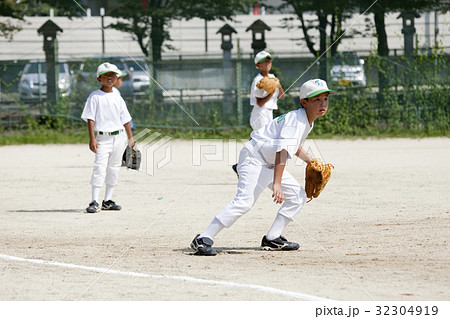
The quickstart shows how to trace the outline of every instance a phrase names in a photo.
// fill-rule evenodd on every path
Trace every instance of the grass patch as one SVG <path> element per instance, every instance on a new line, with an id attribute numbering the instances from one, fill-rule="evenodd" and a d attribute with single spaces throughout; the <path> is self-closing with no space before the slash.
<path id="1" fill-rule="evenodd" d="M 89 141 L 87 130 L 74 130 L 60 131 L 48 129 L 41 129 L 37 130 L 11 131 L 6 131 L 0 134 L 0 145 L 11 145 L 34 144 L 73 144 L 88 143 Z"/>

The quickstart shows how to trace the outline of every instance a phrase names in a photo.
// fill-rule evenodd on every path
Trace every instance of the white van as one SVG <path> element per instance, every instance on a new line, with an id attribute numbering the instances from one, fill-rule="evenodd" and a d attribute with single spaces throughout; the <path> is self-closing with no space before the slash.
<path id="1" fill-rule="evenodd" d="M 359 58 L 356 52 L 352 51 L 343 51 L 336 54 L 333 59 L 333 65 L 330 71 L 331 79 L 332 84 L 340 86 L 366 87 L 367 83 L 366 77 L 364 69 L 364 60 Z"/>

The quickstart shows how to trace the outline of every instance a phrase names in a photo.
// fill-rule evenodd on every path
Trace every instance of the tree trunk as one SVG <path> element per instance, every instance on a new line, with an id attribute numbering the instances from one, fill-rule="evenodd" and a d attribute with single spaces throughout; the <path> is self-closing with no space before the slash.
<path id="1" fill-rule="evenodd" d="M 378 73 L 379 79 L 379 89 L 380 93 L 384 91 L 388 88 L 389 83 L 388 82 L 388 78 L 386 72 L 386 63 L 387 65 L 386 59 L 389 55 L 389 51 L 385 26 L 385 14 L 383 10 L 376 10 L 374 13 L 374 19 L 377 35 L 378 41 L 378 45 L 377 52 L 381 59 L 381 63 L 379 67 Z"/>
<path id="2" fill-rule="evenodd" d="M 322 12 L 318 12 L 319 23 L 320 41 L 320 46 L 319 55 L 321 55 L 320 62 L 320 64 L 319 77 L 325 81 L 327 81 L 328 77 L 328 73 L 327 58 L 325 53 L 327 49 L 327 34 L 326 30 L 327 24 L 327 16 L 326 14 Z"/>
<path id="3" fill-rule="evenodd" d="M 152 51 L 153 57 L 153 62 L 160 61 L 162 57 L 162 47 L 164 40 L 164 20 L 158 18 L 152 17 L 151 28 L 151 37 L 152 45 L 153 53 Z"/>

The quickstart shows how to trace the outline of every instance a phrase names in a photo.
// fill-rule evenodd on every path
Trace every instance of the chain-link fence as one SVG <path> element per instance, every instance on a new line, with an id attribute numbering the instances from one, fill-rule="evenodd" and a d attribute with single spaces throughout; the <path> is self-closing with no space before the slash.
<path id="1" fill-rule="evenodd" d="M 108 57 L 81 60 L 60 61 L 58 83 L 60 98 L 56 106 L 47 104 L 45 61 L 2 61 L 0 79 L 0 108 L 1 128 L 25 128 L 30 117 L 44 123 L 47 119 L 57 119 L 66 126 L 77 126 L 84 125 L 79 118 L 89 93 L 100 87 L 95 75 L 97 66 L 104 61 L 114 62 L 123 71 L 127 73 L 120 91 L 138 127 L 182 128 L 197 129 L 222 129 L 240 127 L 247 127 L 252 107 L 249 103 L 250 85 L 258 71 L 250 58 L 226 61 L 214 59 L 174 60 L 149 63 L 142 58 L 137 59 Z M 329 86 L 338 90 L 340 94 L 333 96 L 328 118 L 321 123 L 318 132 L 337 134 L 342 133 L 357 133 L 356 129 L 398 129 L 407 128 L 422 129 L 430 126 L 446 134 L 449 124 L 449 94 L 448 56 L 437 54 L 381 58 L 377 56 L 368 56 L 362 58 L 349 54 L 326 60 L 327 68 Z M 298 99 L 299 87 L 308 79 L 319 77 L 324 67 L 313 58 L 274 58 L 272 71 L 280 80 L 287 94 L 287 98 L 278 102 L 279 108 L 275 115 L 300 107 Z"/>

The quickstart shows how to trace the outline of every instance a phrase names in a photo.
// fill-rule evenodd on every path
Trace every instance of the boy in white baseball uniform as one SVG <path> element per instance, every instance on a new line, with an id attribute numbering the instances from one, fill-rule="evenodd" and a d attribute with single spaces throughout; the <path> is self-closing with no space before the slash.
<path id="1" fill-rule="evenodd" d="M 280 83 L 278 87 L 273 93 L 269 94 L 263 89 L 259 89 L 257 85 L 263 77 L 275 78 L 274 74 L 269 73 L 272 67 L 272 59 L 270 54 L 265 51 L 261 51 L 254 58 L 255 65 L 260 71 L 254 79 L 251 86 L 250 103 L 253 107 L 250 119 L 250 124 L 253 130 L 257 130 L 271 122 L 273 119 L 273 110 L 277 109 L 277 99 L 285 99 L 284 91 Z"/>
<path id="2" fill-rule="evenodd" d="M 274 92 L 270 94 L 263 89 L 259 89 L 257 85 L 263 77 L 275 78 L 274 74 L 269 73 L 272 67 L 272 59 L 270 54 L 265 51 L 261 51 L 255 56 L 254 61 L 256 68 L 260 70 L 254 79 L 251 86 L 250 103 L 253 107 L 250 119 L 250 124 L 253 130 L 255 131 L 268 124 L 273 120 L 273 110 L 277 109 L 277 100 L 286 98 L 281 84 L 276 88 Z M 237 169 L 237 163 L 231 167 L 239 177 Z"/>
<path id="3" fill-rule="evenodd" d="M 89 145 L 90 150 L 95 153 L 94 167 L 91 179 L 92 191 L 92 200 L 86 210 L 89 214 L 98 212 L 102 209 L 107 210 L 119 210 L 122 208 L 113 201 L 112 197 L 115 185 L 117 185 L 119 172 L 121 166 L 122 156 L 127 144 L 131 147 L 134 143 L 132 132 L 130 126 L 131 117 L 124 101 L 120 94 L 113 93 L 113 87 L 120 72 L 116 66 L 110 63 L 106 62 L 97 67 L 97 79 L 101 84 L 101 88 L 91 93 L 86 102 L 81 118 L 87 122 L 90 140 Z M 105 197 L 100 208 L 99 201 L 100 189 L 106 181 Z"/>
<path id="4" fill-rule="evenodd" d="M 251 133 L 251 140 L 247 142 L 241 151 L 238 164 L 239 177 L 236 196 L 229 204 L 218 213 L 204 232 L 196 236 L 190 246 L 195 250 L 197 255 L 213 256 L 218 252 L 212 247 L 213 239 L 222 229 L 230 227 L 237 219 L 250 210 L 261 193 L 268 187 L 273 191 L 272 196 L 275 203 L 282 204 L 274 221 L 268 232 L 262 239 L 261 250 L 297 250 L 300 245 L 286 240 L 282 233 L 289 222 L 293 220 L 306 201 L 306 194 L 304 190 L 290 173 L 285 170 L 287 159 L 296 155 L 307 163 L 312 159 L 301 146 L 312 129 L 314 121 L 325 114 L 328 108 L 328 95 L 336 93 L 328 89 L 326 81 L 315 79 L 304 83 L 300 90 L 300 99 L 303 107 L 280 116 L 272 121 L 267 125 Z"/>

